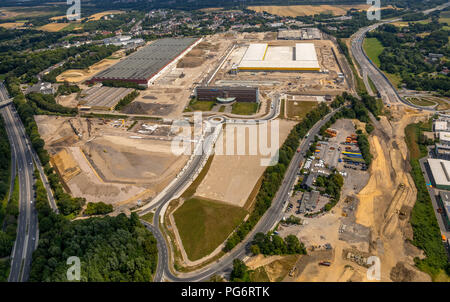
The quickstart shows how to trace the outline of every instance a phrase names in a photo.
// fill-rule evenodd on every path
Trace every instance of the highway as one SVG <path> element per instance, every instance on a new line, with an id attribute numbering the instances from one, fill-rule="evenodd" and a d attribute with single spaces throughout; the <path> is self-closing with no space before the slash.
<path id="1" fill-rule="evenodd" d="M 142 215 L 156 208 L 152 225 L 144 221 L 141 222 L 155 235 L 159 252 L 157 270 L 155 274 L 154 281 L 159 282 L 167 280 L 181 282 L 187 282 L 204 281 L 214 275 L 219 275 L 231 271 L 232 263 L 235 258 L 244 259 L 247 255 L 248 247 L 255 234 L 259 232 L 267 233 L 281 220 L 289 193 L 292 189 L 298 170 L 299 164 L 304 158 L 303 153 L 309 146 L 320 129 L 331 117 L 337 111 L 333 111 L 310 129 L 308 138 L 303 139 L 300 145 L 302 152 L 296 153 L 291 162 L 286 172 L 284 180 L 273 201 L 271 206 L 253 229 L 241 243 L 220 259 L 196 271 L 178 276 L 173 273 L 171 269 L 170 251 L 166 239 L 160 229 L 160 218 L 164 213 L 167 206 L 177 192 L 186 186 L 189 181 L 189 176 L 195 173 L 197 166 L 204 159 L 202 155 L 196 156 L 189 167 L 184 176 L 180 177 L 177 183 L 167 191 L 163 198 L 159 200 L 157 204 L 153 205 L 151 209 L 147 209 L 139 214 Z M 272 119 L 277 117 L 279 113 L 279 95 L 275 95 L 275 105 L 264 120 Z M 230 120 L 232 123 L 237 121 Z"/>
<path id="2" fill-rule="evenodd" d="M 8 281 L 13 282 L 22 282 L 28 280 L 31 267 L 32 254 L 37 246 L 39 232 L 38 229 L 38 219 L 34 201 L 34 164 L 37 163 L 38 169 L 43 173 L 39 160 L 28 139 L 23 125 L 14 107 L 10 105 L 10 99 L 7 91 L 3 83 L 0 83 L 0 112 L 4 120 L 12 151 L 13 165 L 13 171 L 12 176 L 18 175 L 20 188 L 19 193 L 19 212 L 17 234 L 11 257 L 11 269 Z M 55 209 L 56 205 L 47 180 L 45 177 L 44 182 L 47 188 L 51 207 Z"/>
<path id="3" fill-rule="evenodd" d="M 20 187 L 19 194 L 19 213 L 16 239 L 11 257 L 11 269 L 8 281 L 13 282 L 19 282 L 28 280 L 31 264 L 32 254 L 37 245 L 38 225 L 37 213 L 32 202 L 34 198 L 33 160 L 31 150 L 24 136 L 24 130 L 20 123 L 17 123 L 18 115 L 12 110 L 11 106 L 5 106 L 1 110 L 10 143 L 12 147 L 13 157 L 16 161 L 18 178 Z M 3 86 L 1 95 L 2 101 L 5 99 L 5 93 Z"/>
<path id="4" fill-rule="evenodd" d="M 353 39 L 351 41 L 351 47 L 352 55 L 359 64 L 363 78 L 363 79 L 370 93 L 371 88 L 366 77 L 370 77 L 381 96 L 384 103 L 389 106 L 393 104 L 397 104 L 402 103 L 408 106 L 417 108 L 423 110 L 434 112 L 436 110 L 417 106 L 405 101 L 398 93 L 396 89 L 381 70 L 369 59 L 363 49 L 363 42 L 366 35 L 369 32 L 384 24 L 400 21 L 401 17 L 396 19 L 388 20 L 377 23 L 361 29 L 353 35 Z M 450 6 L 450 2 L 422 12 L 428 14 L 434 11 L 443 9 Z"/>

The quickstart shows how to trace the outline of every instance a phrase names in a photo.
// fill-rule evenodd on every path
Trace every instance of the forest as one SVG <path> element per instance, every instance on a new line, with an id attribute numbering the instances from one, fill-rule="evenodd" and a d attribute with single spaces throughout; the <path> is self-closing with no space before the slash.
<path id="1" fill-rule="evenodd" d="M 449 30 L 443 30 L 443 23 L 439 23 L 439 14 L 433 14 L 430 23 L 408 23 L 409 26 L 399 27 L 389 24 L 381 26 L 375 31 L 367 35 L 376 38 L 380 41 L 384 48 L 382 52 L 379 56 L 380 64 L 380 69 L 390 74 L 398 74 L 408 89 L 430 91 L 435 91 L 444 96 L 450 96 L 450 75 L 438 74 L 445 68 L 450 68 L 450 62 L 446 59 L 432 61 L 428 57 L 430 53 L 440 54 L 447 58 L 450 58 L 450 47 L 448 47 L 448 42 Z"/>
<path id="2" fill-rule="evenodd" d="M 42 282 L 67 282 L 68 258 L 74 256 L 79 257 L 81 264 L 81 272 L 80 277 L 82 282 L 119 282 L 124 281 L 147 282 L 151 281 L 157 266 L 157 253 L 156 240 L 153 236 L 140 222 L 136 213 L 132 213 L 129 219 L 123 213 L 115 217 L 93 218 L 83 220 L 71 221 L 62 215 L 54 213 L 49 206 L 45 189 L 39 177 L 39 173 L 36 169 L 35 174 L 36 180 L 36 208 L 38 212 L 40 233 L 38 249 L 33 253 L 33 259 L 29 281 Z"/>

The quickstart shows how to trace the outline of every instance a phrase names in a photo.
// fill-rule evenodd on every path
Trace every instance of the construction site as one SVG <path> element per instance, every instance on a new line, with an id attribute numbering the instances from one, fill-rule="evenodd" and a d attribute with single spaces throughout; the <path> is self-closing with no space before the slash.
<path id="1" fill-rule="evenodd" d="M 408 169 L 408 150 L 406 145 L 404 129 L 409 124 L 428 119 L 429 115 L 420 111 L 392 105 L 389 116 L 381 116 L 380 120 L 375 122 L 375 129 L 369 137 L 371 152 L 374 158 L 368 170 L 350 168 L 348 163 L 338 162 L 337 169 L 346 173 L 340 200 L 330 212 L 312 217 L 308 217 L 300 213 L 295 213 L 295 207 L 288 208 L 285 217 L 292 215 L 300 217 L 300 225 L 281 223 L 277 231 L 281 237 L 291 234 L 296 235 L 307 248 L 308 254 L 294 258 L 290 256 L 252 257 L 246 262 L 250 268 L 266 273 L 271 281 L 306 282 L 351 282 L 372 281 L 367 274 L 370 265 L 368 261 L 371 256 L 379 256 L 381 265 L 381 281 L 389 282 L 410 281 L 431 281 L 430 276 L 418 269 L 415 265 L 414 258 L 424 258 L 423 252 L 411 244 L 413 234 L 410 219 L 412 208 L 416 199 L 416 189 Z M 347 138 L 352 139 L 351 133 L 358 129 L 364 129 L 364 124 L 357 121 L 339 120 L 329 129 L 336 134 L 329 139 L 329 144 L 334 140 L 348 142 Z M 323 158 L 329 151 L 319 148 L 320 159 L 327 163 L 334 157 Z M 298 205 L 297 201 L 305 193 L 299 192 L 291 196 L 290 203 Z M 310 168 L 326 172 L 326 168 L 314 167 L 315 163 L 309 163 Z M 331 144 L 326 149 L 331 150 Z"/>
<path id="2" fill-rule="evenodd" d="M 162 190 L 186 164 L 188 157 L 183 155 L 175 156 L 171 150 L 171 141 L 174 135 L 170 131 L 170 126 L 156 123 L 142 122 L 131 120 L 120 120 L 76 117 L 72 118 L 49 116 L 36 116 L 39 131 L 51 156 L 51 163 L 63 180 L 64 188 L 75 197 L 84 197 L 89 202 L 96 202 L 101 201 L 112 204 L 119 210 L 124 210 L 139 206 Z"/>

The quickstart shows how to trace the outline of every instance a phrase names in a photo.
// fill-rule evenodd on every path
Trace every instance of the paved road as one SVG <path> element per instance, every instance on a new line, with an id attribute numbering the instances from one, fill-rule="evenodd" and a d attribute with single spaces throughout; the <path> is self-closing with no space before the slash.
<path id="1" fill-rule="evenodd" d="M 19 214 L 16 240 L 13 249 L 10 275 L 8 280 L 11 282 L 18 282 L 27 281 L 29 276 L 33 251 L 36 249 L 38 240 L 38 219 L 34 201 L 34 178 L 33 174 L 35 166 L 33 162 L 38 163 L 38 168 L 43 172 L 36 154 L 30 144 L 21 121 L 13 106 L 7 105 L 0 109 L 0 111 L 5 122 L 5 126 L 12 149 L 13 167 L 13 177 L 18 174 L 20 188 L 19 193 Z M 5 100 L 9 100 L 9 96 L 2 82 L 0 85 L 0 104 L 4 104 Z M 52 207 L 57 208 L 50 189 L 46 178 L 44 182 L 46 184 Z"/>
<path id="2" fill-rule="evenodd" d="M 17 235 L 12 254 L 11 256 L 12 260 L 9 281 L 14 282 L 26 281 L 28 278 L 31 264 L 32 254 L 36 247 L 38 232 L 38 227 L 37 214 L 32 203 L 34 199 L 33 178 L 33 162 L 30 149 L 24 139 L 20 139 L 23 137 L 22 129 L 15 123 L 14 114 L 9 106 L 1 108 L 1 113 L 5 121 L 5 125 L 17 164 L 17 173 L 19 180 L 20 187 L 19 194 L 19 211 Z"/>
<path id="3" fill-rule="evenodd" d="M 384 21 L 361 29 L 356 33 L 354 35 L 351 46 L 352 54 L 360 66 L 364 81 L 368 89 L 371 89 L 369 84 L 368 86 L 367 75 L 371 79 L 381 96 L 384 103 L 389 106 L 393 104 L 403 103 L 408 106 L 428 111 L 434 112 L 434 109 L 416 106 L 405 101 L 401 98 L 396 89 L 387 78 L 381 70 L 368 58 L 363 49 L 363 42 L 367 32 L 371 31 L 384 24 L 395 22 L 401 20 L 400 18 L 396 18 L 396 19 Z M 437 10 L 441 10 L 450 5 L 450 2 L 434 8 L 424 11 L 425 15 Z"/>
<path id="4" fill-rule="evenodd" d="M 309 137 L 302 141 L 300 147 L 302 152 L 296 153 L 289 166 L 282 184 L 273 201 L 271 206 L 252 231 L 243 242 L 238 245 L 230 252 L 217 261 L 197 271 L 177 276 L 173 273 L 170 267 L 170 253 L 167 242 L 159 228 L 159 218 L 164 213 L 166 204 L 173 199 L 174 193 L 186 185 L 184 182 L 189 179 L 181 179 L 177 186 L 173 187 L 153 208 L 157 208 L 154 216 L 153 225 L 143 222 L 149 230 L 153 232 L 157 240 L 159 254 L 157 271 L 153 280 L 159 282 L 166 280 L 189 282 L 206 280 L 212 276 L 230 272 L 232 265 L 232 261 L 236 258 L 244 259 L 247 254 L 248 246 L 256 233 L 261 232 L 265 233 L 272 229 L 280 220 L 283 216 L 283 209 L 286 205 L 289 193 L 293 187 L 300 162 L 304 159 L 303 152 L 309 148 L 309 144 L 314 140 L 314 136 L 318 133 L 321 127 L 334 115 L 335 111 L 333 111 L 311 129 Z M 279 108 L 277 103 L 274 109 L 266 118 L 271 119 L 277 117 Z M 200 162 L 202 159 L 194 158 L 193 170 L 196 161 Z M 278 102 L 278 96 L 275 97 Z"/>

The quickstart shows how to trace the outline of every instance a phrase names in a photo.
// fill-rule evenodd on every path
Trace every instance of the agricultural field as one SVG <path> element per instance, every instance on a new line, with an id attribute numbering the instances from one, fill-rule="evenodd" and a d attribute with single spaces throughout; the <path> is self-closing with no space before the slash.
<path id="1" fill-rule="evenodd" d="M 242 208 L 215 201 L 212 201 L 199 198 L 193 198 L 184 202 L 182 206 L 176 210 L 173 216 L 185 250 L 190 260 L 197 260 L 213 252 L 231 233 L 242 221 L 248 212 Z"/>
<path id="2" fill-rule="evenodd" d="M 345 15 L 348 10 L 352 8 L 360 10 L 365 10 L 370 6 L 366 4 L 361 4 L 359 5 L 303 5 L 281 6 L 249 6 L 248 9 L 258 12 L 262 12 L 265 11 L 271 14 L 294 17 L 299 16 L 303 16 L 319 14 L 324 13 L 336 15 Z"/>
<path id="3" fill-rule="evenodd" d="M 9 22 L 5 23 L 0 23 L 0 27 L 2 27 L 7 29 L 11 29 L 20 27 L 24 25 L 26 23 L 24 22 Z"/>
<path id="4" fill-rule="evenodd" d="M 47 24 L 38 28 L 40 30 L 50 32 L 57 32 L 64 29 L 65 28 L 70 24 L 67 23 L 51 23 Z"/>

